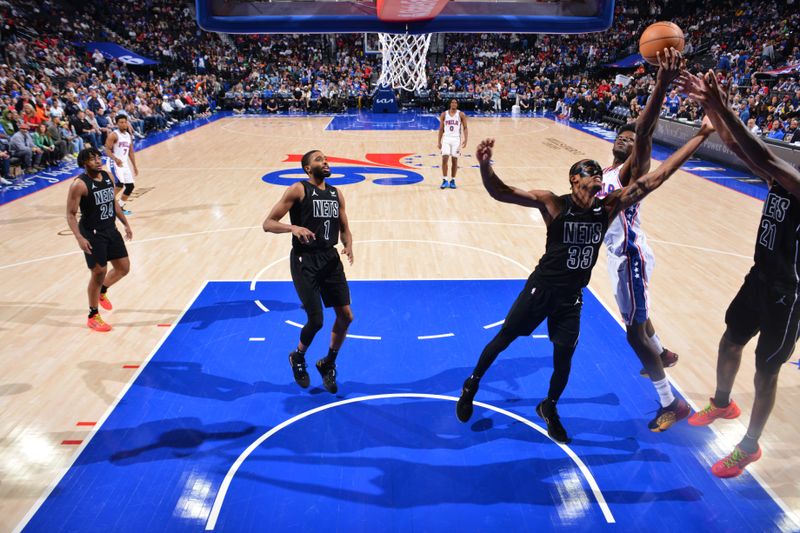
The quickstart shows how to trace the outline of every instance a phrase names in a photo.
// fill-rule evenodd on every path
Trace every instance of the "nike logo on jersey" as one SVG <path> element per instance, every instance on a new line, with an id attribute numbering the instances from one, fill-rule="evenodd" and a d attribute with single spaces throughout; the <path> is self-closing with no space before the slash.
<path id="1" fill-rule="evenodd" d="M 335 197 L 337 196 L 335 191 L 331 191 L 331 196 Z"/>
<path id="2" fill-rule="evenodd" d="M 598 207 L 593 209 L 593 212 L 596 214 L 600 213 L 602 209 L 602 207 Z"/>

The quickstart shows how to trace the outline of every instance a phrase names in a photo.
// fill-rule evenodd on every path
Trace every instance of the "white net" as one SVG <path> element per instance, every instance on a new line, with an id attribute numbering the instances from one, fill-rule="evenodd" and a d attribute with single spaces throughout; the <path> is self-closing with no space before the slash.
<path id="1" fill-rule="evenodd" d="M 395 89 L 400 88 L 410 91 L 418 90 L 427 87 L 427 78 L 425 70 L 426 64 L 426 58 L 432 34 L 421 34 L 417 35 L 405 34 L 394 34 L 378 33 L 382 56 L 382 65 L 378 85 L 389 85 Z"/>

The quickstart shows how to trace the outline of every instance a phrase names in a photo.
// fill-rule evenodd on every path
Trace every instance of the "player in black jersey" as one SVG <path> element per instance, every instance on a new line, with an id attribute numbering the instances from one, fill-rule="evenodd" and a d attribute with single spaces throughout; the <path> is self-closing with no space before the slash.
<path id="1" fill-rule="evenodd" d="M 275 233 L 292 233 L 292 248 L 290 259 L 292 279 L 307 316 L 307 322 L 302 328 L 297 349 L 288 356 L 295 380 L 303 389 L 309 385 L 309 377 L 306 368 L 305 353 L 323 324 L 323 311 L 320 298 L 326 307 L 333 307 L 337 317 L 332 328 L 330 346 L 327 356 L 317 361 L 316 367 L 322 377 L 324 387 L 331 393 L 337 393 L 335 361 L 353 317 L 350 305 L 350 294 L 342 263 L 334 247 L 341 237 L 343 247 L 341 252 L 353 264 L 352 238 L 346 214 L 344 197 L 339 190 L 324 181 L 331 173 L 325 155 L 316 149 L 303 155 L 301 164 L 309 179 L 291 185 L 278 203 L 274 206 L 263 224 L 264 231 Z M 291 225 L 279 222 L 288 211 Z"/>
<path id="2" fill-rule="evenodd" d="M 704 426 L 719 418 L 733 419 L 739 416 L 740 410 L 730 396 L 741 361 L 743 348 L 755 335 L 759 333 L 756 354 L 755 394 L 750 422 L 745 436 L 729 455 L 711 466 L 715 476 L 726 478 L 740 475 L 746 466 L 762 457 L 758 442 L 775 403 L 779 370 L 793 353 L 800 329 L 800 252 L 800 172 L 778 157 L 744 125 L 728 105 L 727 96 L 718 86 L 715 72 L 710 71 L 702 78 L 684 71 L 679 81 L 686 93 L 701 104 L 727 146 L 757 175 L 766 180 L 770 187 L 762 212 L 755 249 L 754 264 L 726 312 L 726 330 L 719 343 L 716 377 L 716 391 L 708 406 L 688 419 L 691 425 Z"/>
<path id="3" fill-rule="evenodd" d="M 478 389 L 480 380 L 499 354 L 519 336 L 528 335 L 547 318 L 549 337 L 554 346 L 553 357 L 554 366 L 547 398 L 537 405 L 536 412 L 546 423 L 550 437 L 565 444 L 570 441 L 558 415 L 556 404 L 566 386 L 571 368 L 571 361 L 579 336 L 582 290 L 588 283 L 609 223 L 622 210 L 638 202 L 658 187 L 684 163 L 713 130 L 707 121 L 699 133 L 673 154 L 656 169 L 601 199 L 594 197 L 602 187 L 603 169 L 596 161 L 585 159 L 574 164 L 569 171 L 570 194 L 559 196 L 550 191 L 536 190 L 527 191 L 507 185 L 498 178 L 490 164 L 494 143 L 494 139 L 486 139 L 479 144 L 476 155 L 479 162 L 484 186 L 492 197 L 499 201 L 539 209 L 547 227 L 546 251 L 512 306 L 499 333 L 486 345 L 473 372 L 464 383 L 456 411 L 458 419 L 465 423 L 472 415 L 474 397 Z"/>
<path id="4" fill-rule="evenodd" d="M 127 240 L 132 239 L 132 232 L 128 222 L 119 205 L 114 200 L 114 184 L 110 175 L 101 169 L 103 165 L 100 152 L 94 148 L 88 148 L 81 151 L 76 161 L 85 172 L 73 180 L 69 190 L 67 205 L 67 222 L 85 256 L 87 265 L 92 272 L 88 288 L 89 310 L 87 326 L 96 331 L 104 332 L 113 329 L 99 316 L 98 303 L 106 310 L 111 310 L 112 306 L 106 295 L 106 291 L 130 271 L 130 263 L 124 241 L 115 224 L 117 217 L 123 223 Z M 113 269 L 107 274 L 107 264 L 110 260 Z M 80 223 L 76 216 L 79 209 L 81 213 Z"/>

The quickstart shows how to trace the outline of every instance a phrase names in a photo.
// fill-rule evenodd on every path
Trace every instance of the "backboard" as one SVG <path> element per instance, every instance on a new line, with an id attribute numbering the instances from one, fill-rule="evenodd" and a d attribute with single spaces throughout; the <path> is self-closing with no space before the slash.
<path id="1" fill-rule="evenodd" d="M 614 0 L 506 0 L 496 1 L 452 0 L 287 0 L 266 1 L 236 0 L 196 0 L 198 25 L 204 30 L 227 33 L 408 33 L 412 34 L 429 33 L 586 33 L 606 30 L 611 26 L 614 12 Z"/>

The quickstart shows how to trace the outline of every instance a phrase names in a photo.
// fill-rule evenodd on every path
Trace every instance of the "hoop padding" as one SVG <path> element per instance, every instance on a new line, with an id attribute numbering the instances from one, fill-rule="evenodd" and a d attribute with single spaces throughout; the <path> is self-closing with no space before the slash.
<path id="1" fill-rule="evenodd" d="M 426 58 L 432 34 L 396 34 L 378 33 L 382 56 L 382 65 L 378 85 L 389 85 L 393 88 L 414 91 L 427 87 L 426 64 Z"/>

